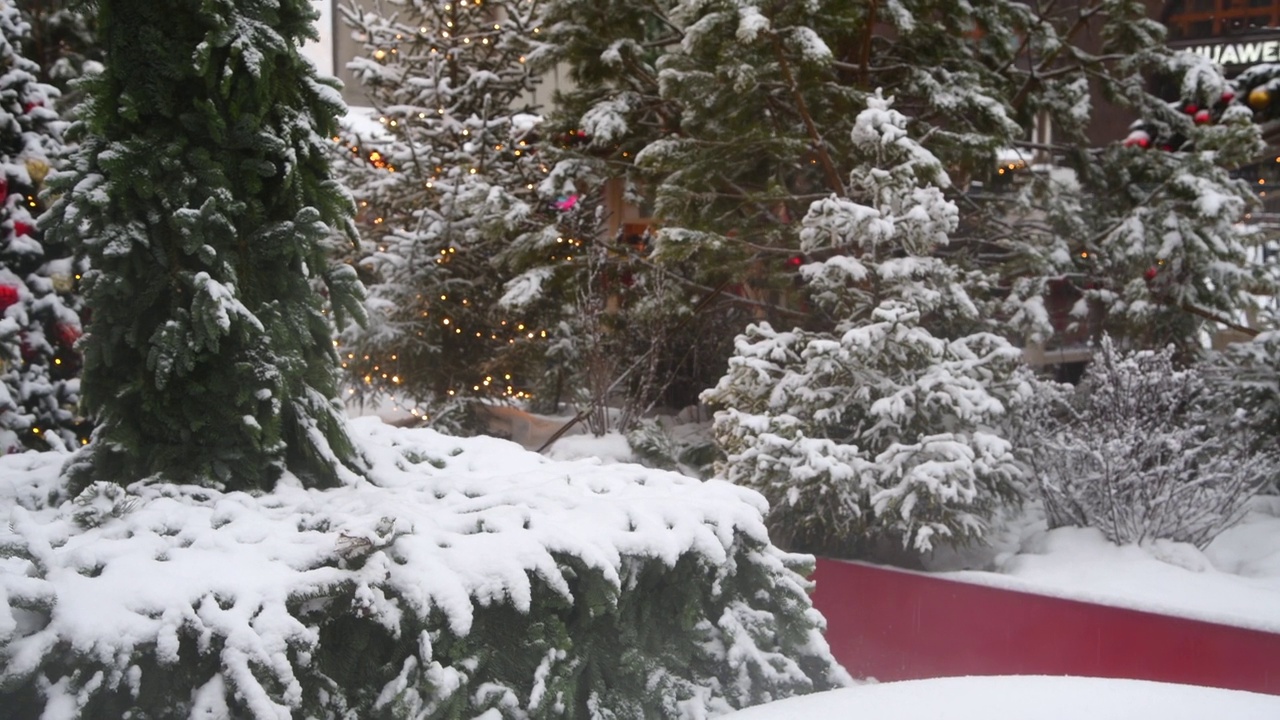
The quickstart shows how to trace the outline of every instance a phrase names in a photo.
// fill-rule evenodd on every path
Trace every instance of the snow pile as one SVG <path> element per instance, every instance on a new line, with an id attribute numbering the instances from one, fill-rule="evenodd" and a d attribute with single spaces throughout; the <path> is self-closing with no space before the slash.
<path id="1" fill-rule="evenodd" d="M 1193 544 L 1163 540 L 1118 546 L 1108 542 L 1099 529 L 1067 527 L 1047 531 L 1042 509 L 1036 503 L 1028 506 L 1026 515 L 1013 520 L 1006 534 L 989 537 L 993 545 L 957 551 L 941 550 L 924 560 L 927 568 L 957 580 L 1280 633 L 1280 496 L 1253 497 L 1241 522 L 1223 532 L 1201 552 Z"/>
<path id="2" fill-rule="evenodd" d="M 843 689 L 772 703 L 733 714 L 734 720 L 786 720 L 809 717 L 827 720 L 876 720 L 887 717 L 896 720 L 1026 720 L 1128 720 L 1132 718 L 1158 718 L 1162 720 L 1203 720 L 1207 718 L 1231 718 L 1235 720 L 1269 720 L 1280 715 L 1280 698 L 1248 692 L 1134 680 L 1037 676 L 997 676 L 946 678 L 897 682 Z"/>
<path id="3" fill-rule="evenodd" d="M 133 486 L 124 508 L 117 497 L 95 514 L 96 523 L 76 520 L 102 501 L 52 503 L 61 455 L 31 453 L 0 458 L 0 507 L 9 522 L 0 544 L 0 651 L 4 665 L 0 687 L 34 683 L 60 717 L 77 717 L 100 689 L 137 698 L 147 680 L 139 653 L 152 653 L 160 671 L 186 661 L 191 645 L 220 657 L 212 675 L 200 679 L 189 710 L 226 714 L 229 701 L 256 718 L 282 718 L 324 702 L 312 688 L 326 608 L 342 599 L 349 614 L 375 622 L 398 640 L 404 628 L 421 628 L 414 652 L 381 690 L 376 707 L 404 703 L 415 687 L 465 686 L 470 667 L 444 667 L 431 648 L 444 637 L 465 638 L 487 608 L 506 605 L 527 616 L 541 591 L 568 609 L 581 604 L 586 581 L 600 577 L 613 599 L 636 588 L 640 572 L 659 563 L 668 570 L 693 559 L 710 600 L 742 607 L 709 620 L 723 627 L 706 647 L 745 679 L 762 668 L 778 677 L 777 687 L 828 687 L 845 682 L 820 635 L 822 620 L 807 604 L 804 581 L 790 569 L 806 562 L 770 546 L 763 523 L 764 500 L 749 490 L 634 466 L 551 461 L 494 438 L 457 439 L 426 430 L 398 429 L 366 417 L 352 422 L 373 466 L 366 482 L 330 490 L 306 490 L 288 475 L 276 491 L 258 496 L 175 485 Z M 797 660 L 754 640 L 749 618 L 770 620 L 759 597 L 730 597 L 734 576 L 759 571 L 777 580 L 776 594 L 800 609 L 795 618 L 809 625 Z M 751 688 L 709 686 L 693 712 L 724 711 L 750 703 Z M 565 702 L 536 686 L 526 695 L 528 706 Z M 57 674 L 56 654 L 98 671 Z M 823 668 L 815 684 L 800 666 Z M 429 699 L 410 697 L 409 705 L 425 709 Z M 545 661 L 554 669 L 556 650 Z"/>

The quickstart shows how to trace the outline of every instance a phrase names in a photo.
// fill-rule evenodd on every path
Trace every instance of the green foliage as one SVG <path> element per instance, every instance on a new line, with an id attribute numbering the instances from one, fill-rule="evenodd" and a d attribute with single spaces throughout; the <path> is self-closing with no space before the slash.
<path id="1" fill-rule="evenodd" d="M 74 82 L 83 75 L 100 68 L 104 50 L 97 40 L 95 15 L 88 11 L 80 11 L 74 8 L 76 0 L 24 0 L 21 10 L 31 26 L 31 32 L 24 42 L 26 53 L 40 66 L 39 79 L 56 87 L 61 93 L 57 105 L 64 113 L 80 101 L 81 95 Z"/>
<path id="2" fill-rule="evenodd" d="M 404 720 L 416 718 L 464 719 L 490 712 L 501 718 L 679 718 L 740 708 L 779 698 L 842 686 L 843 673 L 828 658 L 807 649 L 815 621 L 801 586 L 780 584 L 755 549 L 743 548 L 732 561 L 741 570 L 714 593 L 705 579 L 717 570 L 688 557 L 671 568 L 656 560 L 635 564 L 625 578 L 621 595 L 598 571 L 570 558 L 559 558 L 576 600 L 570 603 L 535 578 L 533 607 L 522 613 L 503 601 L 478 607 L 470 632 L 456 633 L 438 613 L 424 619 L 407 612 L 396 628 L 363 617 L 352 586 L 333 588 L 323 599 L 296 597 L 289 610 L 316 635 L 314 647 L 289 647 L 281 658 L 292 666 L 297 685 L 293 688 L 272 681 L 270 668 L 250 668 L 273 701 L 289 700 L 302 717 Z M 41 676 L 63 678 L 62 692 L 82 692 L 84 701 L 74 718 L 131 717 L 152 720 L 180 720 L 215 711 L 214 717 L 270 718 L 263 701 L 236 691 L 239 684 L 220 659 L 229 652 L 223 636 L 201 636 L 194 628 L 180 631 L 175 647 L 142 646 L 107 665 L 62 641 L 48 647 L 38 666 Z M 0 697 L 15 717 L 37 717 L 47 705 L 41 685 L 25 673 L 0 682 Z M 388 600 L 407 601 L 386 587 Z"/>
<path id="3" fill-rule="evenodd" d="M 102 74 L 92 77 L 75 131 L 80 142 L 71 171 L 51 183 L 59 198 L 47 218 L 49 236 L 75 245 L 93 267 L 84 277 L 84 295 L 94 311 L 85 341 L 84 404 L 100 423 L 87 452 L 74 458 L 67 471 L 79 487 L 96 480 L 125 483 L 149 477 L 238 488 L 269 488 L 287 466 L 312 485 L 336 485 L 362 464 L 344 429 L 343 410 L 336 402 L 335 353 L 321 285 L 334 308 L 349 309 L 359 287 L 348 272 L 329 271 L 322 243 L 335 230 L 351 232 L 352 200 L 329 176 L 325 139 L 344 108 L 335 88 L 318 79 L 296 45 L 313 34 L 314 10 L 303 0 L 190 3 L 108 0 L 96 4 L 99 32 L 109 60 Z"/>

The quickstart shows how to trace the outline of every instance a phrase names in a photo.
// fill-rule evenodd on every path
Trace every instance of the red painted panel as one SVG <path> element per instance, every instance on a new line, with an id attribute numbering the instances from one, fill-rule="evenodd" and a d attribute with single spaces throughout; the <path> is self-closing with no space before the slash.
<path id="1" fill-rule="evenodd" d="M 815 575 L 814 605 L 828 620 L 827 640 L 835 656 L 854 677 L 874 677 L 882 681 L 963 675 L 1038 674 L 1142 679 L 1255 691 L 1280 695 L 1280 634 L 976 585 L 928 575 L 860 563 L 818 559 Z"/>

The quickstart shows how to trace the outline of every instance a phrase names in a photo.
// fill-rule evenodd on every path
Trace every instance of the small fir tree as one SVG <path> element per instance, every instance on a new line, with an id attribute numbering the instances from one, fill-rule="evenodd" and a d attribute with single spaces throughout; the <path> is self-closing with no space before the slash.
<path id="1" fill-rule="evenodd" d="M 980 325 L 978 309 L 963 288 L 964 275 L 935 254 L 956 228 L 958 211 L 942 194 L 950 181 L 938 160 L 909 135 L 907 118 L 878 97 L 857 117 L 850 139 L 866 160 L 848 175 L 849 197 L 816 201 L 800 224 L 806 253 L 844 252 L 802 268 L 818 307 L 841 319 L 829 330 L 774 331 L 768 324 L 752 325 L 739 339 L 726 376 L 704 398 L 727 408 L 716 415 L 714 430 L 728 457 L 721 471 L 729 480 L 760 490 L 771 501 L 771 531 L 785 543 L 814 552 L 857 556 L 880 550 L 879 541 L 891 539 L 917 551 L 928 551 L 937 540 L 956 542 L 981 537 L 991 514 L 1002 502 L 1017 500 L 1022 472 L 1005 432 L 1006 414 L 1020 398 L 1014 374 L 1021 352 L 995 333 L 962 330 Z"/>
<path id="2" fill-rule="evenodd" d="M 428 420 L 447 427 L 466 423 L 462 405 L 469 399 L 523 397 L 532 383 L 503 358 L 547 337 L 547 328 L 517 314 L 498 311 L 495 306 L 510 275 L 501 261 L 511 242 L 531 226 L 530 218 L 542 211 L 536 187 L 547 171 L 537 155 L 539 119 L 531 100 L 543 49 L 539 2 L 521 0 L 477 3 L 418 0 L 390 7 L 375 2 L 372 9 L 343 8 L 347 21 L 364 40 L 366 54 L 350 64 L 379 114 L 385 135 L 372 151 L 357 152 L 344 171 L 361 204 L 366 239 L 357 259 L 369 285 L 370 324 L 345 334 L 343 348 L 355 391 L 370 395 L 389 393 L 420 403 Z"/>
<path id="3" fill-rule="evenodd" d="M 65 243 L 52 242 L 37 229 L 35 218 L 43 211 L 42 187 L 51 164 L 61 154 L 63 124 L 52 107 L 59 91 L 37 80 L 38 66 L 22 55 L 22 44 L 31 30 L 15 6 L 0 1 L 0 242 L 0 425 L 0 452 L 12 452 L 25 448 L 43 449 L 78 445 L 87 428 L 77 412 L 79 358 L 73 346 L 81 333 L 78 311 L 81 302 L 74 288 L 81 269 Z"/>
<path id="4" fill-rule="evenodd" d="M 93 314 L 84 343 L 84 404 L 99 423 L 88 447 L 65 470 L 76 487 L 98 480 L 121 483 L 157 479 L 248 489 L 270 487 L 286 468 L 313 486 L 335 485 L 362 465 L 336 396 L 336 360 L 324 296 L 340 320 L 348 310 L 358 311 L 359 284 L 350 266 L 328 267 L 321 242 L 335 230 L 351 232 L 352 200 L 328 175 L 327 139 L 344 108 L 334 86 L 319 79 L 297 47 L 313 34 L 314 11 L 305 0 L 221 0 L 196 7 L 185 3 L 106 0 L 94 4 L 107 60 L 103 73 L 93 78 L 77 125 L 79 143 L 71 171 L 50 181 L 61 196 L 49 213 L 49 237 L 74 244 L 90 259 L 83 292 Z"/>

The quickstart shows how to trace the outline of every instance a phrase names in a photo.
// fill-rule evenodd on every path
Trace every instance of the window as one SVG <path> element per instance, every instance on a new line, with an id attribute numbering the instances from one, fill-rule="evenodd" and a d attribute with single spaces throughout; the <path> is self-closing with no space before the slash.
<path id="1" fill-rule="evenodd" d="M 1172 0 L 1166 3 L 1162 14 L 1164 23 L 1168 26 L 1171 40 L 1195 40 L 1248 33 L 1263 28 L 1280 26 L 1280 3 L 1270 0 Z"/>

